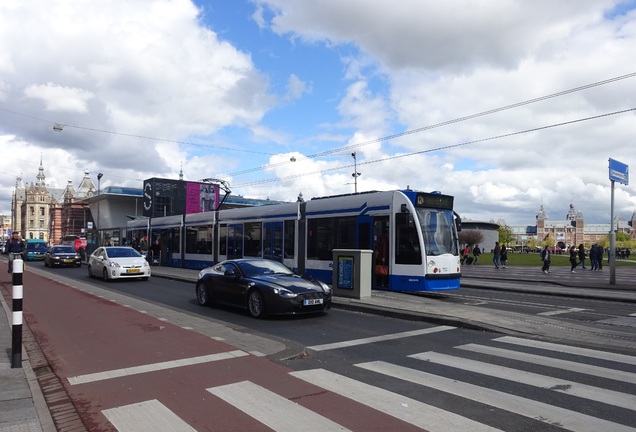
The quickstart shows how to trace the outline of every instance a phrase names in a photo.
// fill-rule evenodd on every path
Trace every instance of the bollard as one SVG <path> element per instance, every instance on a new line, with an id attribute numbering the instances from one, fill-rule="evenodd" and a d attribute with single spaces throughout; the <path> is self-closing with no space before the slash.
<path id="1" fill-rule="evenodd" d="M 23 312 L 23 271 L 24 269 L 23 260 L 19 258 L 15 258 L 13 261 L 13 270 L 12 277 L 13 288 L 12 319 L 12 368 L 21 368 L 22 364 L 22 334 Z"/>

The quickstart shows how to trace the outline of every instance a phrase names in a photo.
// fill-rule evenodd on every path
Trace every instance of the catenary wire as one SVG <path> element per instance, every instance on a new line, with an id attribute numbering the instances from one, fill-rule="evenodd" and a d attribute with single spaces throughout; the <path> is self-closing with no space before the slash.
<path id="1" fill-rule="evenodd" d="M 510 137 L 573 124 L 605 117 L 636 111 L 636 107 L 628 109 L 567 121 L 504 134 L 465 142 L 414 152 L 368 161 L 357 162 L 356 166 L 366 165 L 378 163 L 431 152 L 444 150 Z M 329 172 L 338 171 L 347 168 L 354 167 L 354 164 L 348 164 L 322 170 L 297 174 L 283 177 L 279 177 L 272 179 L 265 179 L 236 185 L 233 187 L 246 187 L 292 179 L 310 175 L 321 174 Z"/>

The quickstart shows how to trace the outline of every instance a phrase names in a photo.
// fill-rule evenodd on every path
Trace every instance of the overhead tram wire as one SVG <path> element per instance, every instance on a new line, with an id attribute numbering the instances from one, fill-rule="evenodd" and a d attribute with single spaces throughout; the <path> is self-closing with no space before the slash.
<path id="1" fill-rule="evenodd" d="M 325 156 L 336 153 L 345 152 L 361 147 L 379 142 L 388 141 L 398 138 L 453 124 L 516 108 L 584 90 L 619 81 L 624 79 L 636 77 L 636 72 L 631 73 L 585 85 L 516 103 L 470 115 L 402 132 L 374 139 L 337 148 L 306 156 L 306 158 L 311 159 Z M 262 166 L 235 172 L 226 175 L 234 177 L 241 175 L 276 167 L 294 162 L 288 161 L 284 161 L 273 164 L 267 164 Z"/>
<path id="2" fill-rule="evenodd" d="M 161 142 L 165 142 L 198 147 L 219 149 L 220 150 L 233 151 L 257 154 L 272 156 L 276 153 L 271 153 L 244 149 L 220 146 L 176 140 L 126 133 L 75 125 L 58 122 L 52 123 L 51 121 L 34 116 L 10 110 L 4 108 L 0 108 L 0 111 L 4 111 L 13 114 L 52 124 L 53 124 L 54 130 L 59 131 L 66 127 L 71 128 L 114 135 L 136 138 Z"/>
<path id="3" fill-rule="evenodd" d="M 524 134 L 582 122 L 620 114 L 636 111 L 636 107 L 623 110 L 583 118 L 524 130 L 466 142 L 455 144 L 399 155 L 369 161 L 357 162 L 358 166 L 378 163 L 426 153 L 460 147 Z M 353 167 L 353 163 L 332 168 L 271 179 L 267 179 L 234 185 L 235 188 L 253 186 L 303 177 L 308 175 L 321 174 L 337 171 Z"/>

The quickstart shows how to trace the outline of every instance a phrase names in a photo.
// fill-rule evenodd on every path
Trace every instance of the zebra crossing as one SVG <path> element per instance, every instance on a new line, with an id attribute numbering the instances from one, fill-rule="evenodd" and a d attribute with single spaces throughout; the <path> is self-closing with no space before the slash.
<path id="1" fill-rule="evenodd" d="M 371 361 L 356 363 L 338 372 L 317 368 L 288 372 L 288 378 L 311 386 L 304 397 L 291 399 L 248 380 L 207 388 L 207 392 L 267 428 L 277 431 L 333 431 L 366 430 L 362 427 L 356 428 L 355 415 L 360 406 L 377 411 L 386 419 L 386 424 L 377 424 L 377 430 L 398 430 L 395 421 L 428 431 L 508 431 L 527 430 L 596 432 L 601 431 L 636 432 L 636 357 L 508 336 L 503 336 L 480 344 L 470 343 L 453 346 L 446 352 L 426 351 L 412 354 L 397 362 Z M 159 401 L 144 401 L 138 404 L 104 410 L 104 414 L 119 431 L 197 430 L 180 419 Z M 311 399 L 325 392 L 339 400 L 337 408 L 348 412 L 351 422 L 338 421 L 332 410 L 317 410 Z M 409 389 L 401 393 L 395 389 Z M 237 431 L 241 429 L 237 418 Z"/>

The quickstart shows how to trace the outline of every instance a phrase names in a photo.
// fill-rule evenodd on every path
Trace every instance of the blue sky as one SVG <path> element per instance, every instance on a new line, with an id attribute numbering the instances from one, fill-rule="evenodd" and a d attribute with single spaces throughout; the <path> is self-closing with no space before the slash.
<path id="1" fill-rule="evenodd" d="M 0 171 L 0 214 L 9 214 L 10 196 L 19 176 L 24 184 L 35 182 L 41 156 L 49 187 L 63 188 L 69 181 L 78 186 L 85 170 L 104 173 L 102 184 L 141 187 L 141 179 L 152 177 L 177 178 L 181 169 L 186 179 L 221 178 L 229 183 L 234 193 L 250 197 L 294 201 L 300 191 L 305 198 L 353 192 L 353 150 L 356 154 L 359 191 L 398 189 L 440 190 L 456 197 L 457 210 L 464 218 L 531 226 L 541 204 L 551 219 L 563 220 L 571 203 L 592 223 L 609 223 L 608 157 L 636 165 L 634 149 L 636 94 L 636 1 L 603 0 L 438 2 L 430 0 L 324 0 L 316 3 L 287 0 L 107 0 L 97 9 L 90 0 L 36 0 L 0 3 L 0 147 L 5 164 Z M 628 220 L 636 210 L 636 192 L 632 184 L 616 189 L 616 214 Z M 62 132 L 52 131 L 55 123 L 65 126 Z"/>

